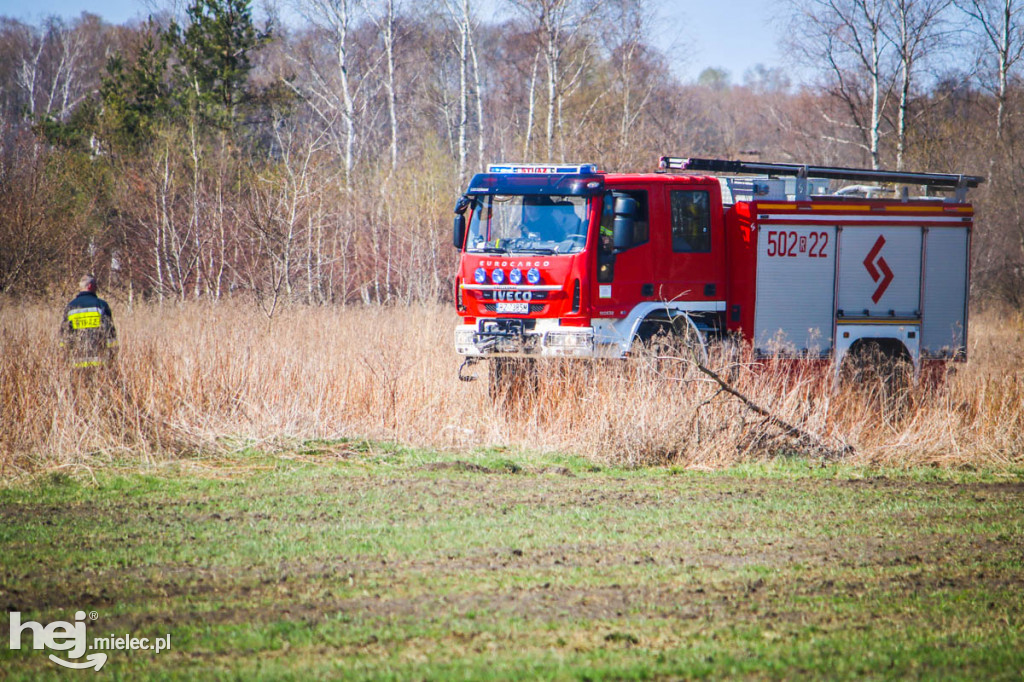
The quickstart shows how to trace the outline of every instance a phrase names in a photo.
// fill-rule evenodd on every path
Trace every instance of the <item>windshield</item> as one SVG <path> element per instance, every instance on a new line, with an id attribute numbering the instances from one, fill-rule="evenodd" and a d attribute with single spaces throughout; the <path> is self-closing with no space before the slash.
<path id="1" fill-rule="evenodd" d="M 589 199 L 577 196 L 497 195 L 475 196 L 472 205 L 473 209 L 466 249 L 469 253 L 509 253 L 564 254 L 581 252 L 585 246 L 589 211 Z"/>

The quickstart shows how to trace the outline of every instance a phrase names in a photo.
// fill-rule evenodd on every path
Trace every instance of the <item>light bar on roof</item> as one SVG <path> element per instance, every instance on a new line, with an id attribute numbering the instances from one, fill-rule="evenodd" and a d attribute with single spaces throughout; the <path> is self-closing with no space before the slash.
<path id="1" fill-rule="evenodd" d="M 596 164 L 578 164 L 566 165 L 544 164 L 490 164 L 487 169 L 487 173 L 502 174 L 590 174 L 598 172 Z"/>

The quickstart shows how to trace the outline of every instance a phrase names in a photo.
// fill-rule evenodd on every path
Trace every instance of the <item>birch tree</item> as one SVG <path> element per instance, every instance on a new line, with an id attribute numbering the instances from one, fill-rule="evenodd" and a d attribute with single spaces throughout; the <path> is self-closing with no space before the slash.
<path id="1" fill-rule="evenodd" d="M 311 48 L 302 66 L 308 73 L 308 82 L 305 87 L 296 86 L 286 79 L 285 83 L 302 96 L 316 116 L 328 130 L 333 131 L 337 119 L 340 114 L 344 131 L 339 145 L 344 164 L 346 186 L 351 185 L 355 161 L 358 132 L 356 105 L 356 88 L 352 83 L 351 35 L 358 12 L 362 10 L 362 0 L 301 0 L 295 7 L 309 22 L 322 31 L 329 42 L 334 60 L 329 70 L 325 69 L 317 57 L 315 49 Z"/>
<path id="2" fill-rule="evenodd" d="M 74 108 L 86 98 L 95 87 L 99 79 L 98 43 L 102 40 L 102 29 L 95 15 L 85 14 L 80 18 L 69 23 L 57 17 L 48 18 L 41 29 L 13 22 L 8 23 L 20 46 L 16 69 L 16 83 L 21 91 L 28 118 L 49 117 L 59 121 L 66 121 Z"/>
<path id="3" fill-rule="evenodd" d="M 1010 74 L 1024 53 L 1024 3 L 1020 0 L 955 0 L 956 6 L 971 19 L 974 29 L 980 37 L 985 61 L 995 61 L 995 85 L 989 88 L 994 91 L 997 103 L 996 120 L 996 139 L 1002 141 L 1004 133 L 1006 116 Z"/>
<path id="4" fill-rule="evenodd" d="M 470 99 L 474 99 L 477 128 L 477 149 L 478 163 L 483 163 L 485 158 L 485 128 L 483 102 L 483 91 L 476 37 L 479 30 L 479 23 L 472 13 L 470 0 L 443 0 L 443 6 L 456 28 L 457 35 L 453 42 L 458 60 L 459 90 L 458 118 L 456 124 L 458 165 L 460 182 L 464 182 L 467 178 L 469 134 Z"/>
<path id="5" fill-rule="evenodd" d="M 896 169 L 902 171 L 905 158 L 911 94 L 913 85 L 922 62 L 944 47 L 942 36 L 942 21 L 944 13 L 951 5 L 951 0 L 889 0 L 889 11 L 891 19 L 882 25 L 895 49 L 899 64 L 899 94 L 896 131 Z"/>
<path id="6" fill-rule="evenodd" d="M 647 112 L 647 105 L 659 79 L 650 61 L 650 49 L 646 42 L 654 17 L 649 0 L 613 0 L 607 4 L 604 24 L 607 28 L 603 33 L 603 42 L 608 52 L 608 58 L 614 74 L 614 86 L 617 91 L 619 112 L 617 130 L 617 138 L 620 158 L 628 159 L 633 145 L 637 121 Z"/>
<path id="7" fill-rule="evenodd" d="M 891 18 L 886 0 L 791 0 L 794 11 L 793 45 L 811 64 L 820 64 L 829 94 L 842 103 L 852 124 L 830 119 L 830 123 L 842 127 L 853 126 L 861 139 L 855 140 L 842 136 L 835 140 L 856 146 L 866 152 L 874 169 L 881 167 L 880 147 L 885 107 L 894 87 L 895 73 L 893 62 L 895 52 L 886 24 Z"/>
<path id="8" fill-rule="evenodd" d="M 399 129 L 397 107 L 396 80 L 396 43 L 399 39 L 398 26 L 398 9 L 396 0 L 380 0 L 379 15 L 376 11 L 370 16 L 377 29 L 382 43 L 384 64 L 384 71 L 383 86 L 385 93 L 388 117 L 390 173 L 394 173 L 398 163 Z"/>
<path id="9" fill-rule="evenodd" d="M 590 46 L 587 33 L 600 7 L 599 3 L 594 0 L 508 0 L 529 23 L 529 27 L 535 34 L 538 53 L 543 60 L 546 70 L 546 109 L 545 150 L 549 160 L 555 160 L 556 146 L 556 134 L 563 130 L 562 107 L 564 98 L 578 86 L 580 77 L 589 57 Z M 564 147 L 557 151 L 564 152 Z"/>
<path id="10" fill-rule="evenodd" d="M 45 45 L 43 38 L 32 31 L 29 27 L 24 26 L 25 40 L 25 52 L 20 58 L 16 74 L 17 84 L 23 92 L 24 97 L 27 104 L 27 113 L 30 118 L 35 118 L 37 103 L 37 83 L 41 80 L 40 71 L 40 65 Z"/>

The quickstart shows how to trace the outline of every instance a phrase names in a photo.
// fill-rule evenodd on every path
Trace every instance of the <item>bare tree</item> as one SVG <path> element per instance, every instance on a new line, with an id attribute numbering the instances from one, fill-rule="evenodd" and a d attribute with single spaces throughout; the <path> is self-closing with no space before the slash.
<path id="1" fill-rule="evenodd" d="M 601 5 L 593 0 L 509 0 L 530 23 L 530 27 L 536 36 L 538 52 L 543 58 L 547 73 L 547 105 L 545 149 L 549 159 L 554 160 L 556 132 L 562 131 L 562 106 L 564 98 L 578 86 L 580 77 L 588 59 L 589 42 L 587 32 Z M 580 47 L 575 43 L 582 43 L 582 49 L 573 51 L 572 47 Z"/>
<path id="2" fill-rule="evenodd" d="M 29 118 L 48 116 L 65 122 L 74 108 L 90 94 L 97 84 L 102 56 L 96 45 L 102 40 L 102 26 L 95 15 L 83 14 L 81 18 L 68 22 L 56 17 L 48 18 L 41 29 L 9 21 L 5 28 L 13 33 L 14 42 L 20 45 L 16 69 L 16 85 L 21 89 Z"/>
<path id="3" fill-rule="evenodd" d="M 921 63 L 930 56 L 944 47 L 942 31 L 942 16 L 953 0 L 889 0 L 890 21 L 883 23 L 882 29 L 888 33 L 889 40 L 895 47 L 899 62 L 900 84 L 896 132 L 896 166 L 898 170 L 903 168 L 906 148 L 908 120 L 912 87 Z"/>
<path id="4" fill-rule="evenodd" d="M 468 22 L 468 0 L 463 0 L 467 6 L 467 20 L 463 21 L 461 13 L 452 0 L 445 0 L 444 4 L 449 13 L 456 21 L 458 28 L 458 38 L 455 44 L 458 57 L 459 91 L 458 111 L 456 124 L 458 164 L 460 181 L 464 181 L 466 176 L 467 162 L 468 93 L 468 74 L 469 64 L 468 47 L 471 28 Z"/>
<path id="5" fill-rule="evenodd" d="M 484 96 L 479 58 L 475 38 L 479 24 L 471 18 L 469 0 L 463 0 L 463 21 L 472 26 L 467 43 L 473 67 L 474 89 L 476 105 L 477 121 L 478 165 L 482 166 L 485 162 L 485 147 L 486 133 L 483 102 Z"/>
<path id="6" fill-rule="evenodd" d="M 187 187 L 181 177 L 187 174 L 186 161 L 180 152 L 186 143 L 171 132 L 164 132 L 153 150 L 153 156 L 142 170 L 144 174 L 138 184 L 144 186 L 148 195 L 147 214 L 136 215 L 139 226 L 150 233 L 150 243 L 157 272 L 151 275 L 161 301 L 169 294 L 183 300 L 187 298 L 189 282 L 194 282 L 201 253 L 194 246 L 198 237 L 194 215 L 194 185 Z M 125 196 L 122 204 L 127 210 L 135 204 L 130 200 L 134 187 L 122 186 Z"/>
<path id="7" fill-rule="evenodd" d="M 476 35 L 479 29 L 479 23 L 472 13 L 470 0 L 443 0 L 444 7 L 456 27 L 458 35 L 454 42 L 459 66 L 459 109 L 457 125 L 457 149 L 459 165 L 459 176 L 461 183 L 467 179 L 468 155 L 468 139 L 470 96 L 471 90 L 474 96 L 476 108 L 478 162 L 482 163 L 485 157 L 485 134 L 482 83 L 478 53 Z M 473 80 L 471 89 L 469 81 L 471 76 Z"/>
<path id="8" fill-rule="evenodd" d="M 23 91 L 28 106 L 27 113 L 32 118 L 36 116 L 37 83 L 41 80 L 40 71 L 40 64 L 45 46 L 45 42 L 42 36 L 37 35 L 28 26 L 24 27 L 26 48 L 25 52 L 20 58 L 17 73 L 17 84 Z"/>
<path id="9" fill-rule="evenodd" d="M 397 0 L 380 0 L 382 4 L 379 16 L 375 11 L 371 17 L 379 32 L 383 43 L 385 66 L 385 74 L 383 85 L 385 90 L 388 114 L 389 132 L 390 167 L 392 174 L 398 165 L 398 149 L 399 139 L 396 88 L 396 59 L 395 54 L 396 42 L 399 38 L 397 30 Z"/>
<path id="10" fill-rule="evenodd" d="M 606 27 L 602 34 L 602 42 L 606 47 L 610 64 L 613 68 L 614 87 L 618 95 L 619 115 L 617 137 L 620 158 L 629 158 L 633 145 L 633 140 L 638 120 L 647 113 L 647 105 L 659 82 L 663 80 L 663 71 L 652 63 L 651 50 L 647 42 L 655 17 L 649 0 L 613 0 L 606 4 L 602 25 Z"/>
<path id="11" fill-rule="evenodd" d="M 538 52 L 534 57 L 531 70 L 531 75 L 529 80 L 526 133 L 524 141 L 523 158 L 527 158 L 530 150 L 536 114 L 536 88 L 540 53 Z"/>
<path id="12" fill-rule="evenodd" d="M 996 125 L 996 140 L 1002 140 L 1004 132 L 1007 103 L 1009 92 L 1009 75 L 1024 53 L 1024 3 L 1019 0 L 955 0 L 956 6 L 973 20 L 975 28 L 982 38 L 988 58 L 994 57 L 996 81 L 994 90 L 997 102 Z"/>
<path id="13" fill-rule="evenodd" d="M 339 113 L 343 121 L 344 137 L 342 146 L 347 185 L 351 184 L 355 160 L 357 133 L 355 89 L 351 82 L 351 33 L 356 14 L 362 7 L 361 0 L 297 0 L 297 9 L 309 21 L 324 32 L 329 40 L 333 51 L 334 63 L 331 72 L 325 71 L 314 55 L 309 55 L 303 65 L 308 70 L 309 82 L 307 87 L 301 88 L 286 80 L 306 101 L 317 116 L 328 129 L 332 129 Z"/>
<path id="14" fill-rule="evenodd" d="M 8 293 L 20 286 L 39 287 L 56 274 L 60 275 L 60 267 L 66 267 L 68 247 L 80 237 L 74 217 L 69 214 L 66 189 L 52 187 L 47 174 L 48 160 L 28 134 L 23 133 L 6 144 L 0 143 L 0 217 L 0 286 L 0 293 Z M 0 129 L 0 139 L 4 138 L 7 131 Z"/>
<path id="15" fill-rule="evenodd" d="M 873 168 L 880 168 L 880 142 L 882 134 L 883 110 L 894 85 L 893 46 L 885 23 L 891 19 L 886 0 L 790 0 L 794 11 L 794 26 L 791 34 L 794 47 L 812 63 L 821 65 L 827 80 L 828 92 L 843 103 L 849 117 L 862 139 L 858 141 L 841 138 L 837 140 L 860 147 L 868 154 Z M 840 121 L 831 120 L 835 124 L 843 125 Z"/>
<path id="16" fill-rule="evenodd" d="M 55 60 L 47 104 L 47 112 L 60 120 L 66 120 L 74 107 L 84 96 L 77 82 L 82 79 L 81 64 L 86 52 L 88 37 L 80 21 L 71 26 L 59 25 L 54 34 Z"/>

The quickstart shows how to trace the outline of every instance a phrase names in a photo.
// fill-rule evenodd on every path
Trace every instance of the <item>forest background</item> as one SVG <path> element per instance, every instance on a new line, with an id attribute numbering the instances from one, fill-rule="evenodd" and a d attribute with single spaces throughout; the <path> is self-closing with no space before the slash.
<path id="1" fill-rule="evenodd" d="M 692 82 L 683 82 L 668 65 L 688 55 L 667 54 L 652 41 L 656 14 L 650 0 L 507 0 L 499 19 L 487 20 L 479 0 L 300 0 L 288 6 L 289 22 L 244 0 L 193 0 L 189 5 L 116 26 L 89 12 L 71 20 L 52 17 L 37 25 L 0 17 L 0 293 L 24 297 L 67 295 L 79 273 L 90 270 L 126 301 L 247 298 L 271 315 L 286 303 L 381 305 L 448 300 L 455 258 L 449 239 L 451 207 L 471 175 L 493 160 L 584 161 L 615 171 L 649 171 L 663 154 L 981 174 L 989 181 L 971 196 L 979 211 L 972 256 L 974 301 L 1024 306 L 1024 121 L 1021 117 L 1024 2 L 1009 0 L 794 0 L 784 5 L 790 56 L 811 77 L 795 85 L 782 68 L 754 67 L 736 84 L 723 69 L 707 68 Z"/>

